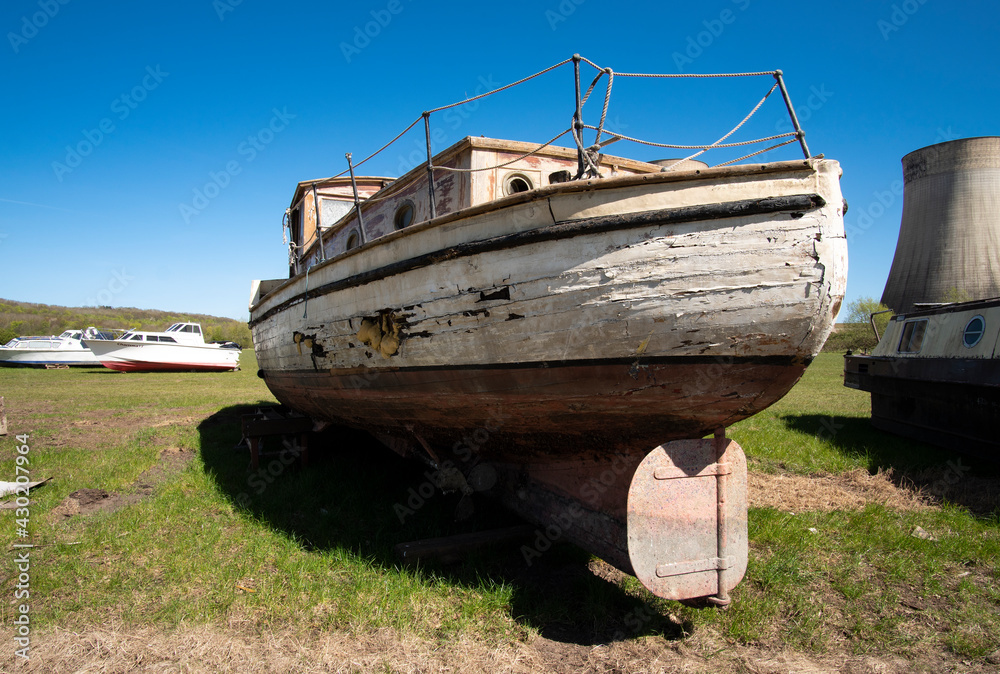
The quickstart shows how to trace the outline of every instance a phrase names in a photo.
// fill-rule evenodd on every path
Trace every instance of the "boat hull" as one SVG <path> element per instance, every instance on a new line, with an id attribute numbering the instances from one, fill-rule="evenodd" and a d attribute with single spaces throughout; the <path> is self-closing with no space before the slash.
<path id="1" fill-rule="evenodd" d="M 871 393 L 871 424 L 878 429 L 968 454 L 974 454 L 995 460 L 1000 449 L 996 429 L 1000 424 L 1000 363 L 993 360 L 953 358 L 908 359 L 900 361 L 870 356 L 847 356 L 845 360 L 845 386 Z"/>
<path id="2" fill-rule="evenodd" d="M 61 350 L 45 349 L 41 350 L 23 349 L 0 349 L 0 366 L 33 366 L 58 365 L 79 366 L 100 367 L 102 363 L 88 350 L 67 349 Z"/>
<path id="3" fill-rule="evenodd" d="M 664 441 L 701 437 L 758 412 L 780 398 L 800 377 L 809 361 L 804 358 L 720 358 L 689 356 L 624 360 L 514 363 L 490 367 L 388 369 L 359 372 L 316 371 L 264 372 L 265 381 L 282 403 L 318 419 L 328 419 L 360 428 L 411 437 L 414 432 L 433 444 L 448 447 L 473 429 L 487 428 L 506 454 L 538 455 L 537 446 L 543 445 L 542 455 L 578 455 L 583 446 L 589 445 L 608 450 L 638 446 L 646 452 Z"/>
<path id="4" fill-rule="evenodd" d="M 1000 298 L 989 299 L 927 307 L 892 317 L 872 355 L 853 354 L 845 356 L 844 383 L 846 387 L 871 392 L 872 426 L 886 431 L 960 452 L 977 455 L 996 460 L 1000 446 L 995 430 L 1000 422 L 1000 321 Z"/>
<path id="5" fill-rule="evenodd" d="M 240 351 L 232 349 L 222 349 L 215 346 L 177 345 L 138 343 L 114 340 L 89 340 L 85 343 L 94 353 L 101 365 L 114 370 L 127 372 L 178 371 L 227 371 L 237 369 Z"/>
<path id="6" fill-rule="evenodd" d="M 611 426 L 631 427 L 629 398 L 640 394 L 660 402 L 641 415 L 691 420 L 681 432 L 712 430 L 712 423 L 730 423 L 770 405 L 792 385 L 829 335 L 846 285 L 846 254 L 837 163 L 819 160 L 746 170 L 692 173 L 688 181 L 658 175 L 596 181 L 562 190 L 548 188 L 533 199 L 503 199 L 493 210 L 474 209 L 390 235 L 322 264 L 274 289 L 251 308 L 251 328 L 261 373 L 278 399 L 322 419 L 369 423 L 350 401 L 378 399 L 388 412 L 369 414 L 432 427 L 469 424 L 469 412 L 454 420 L 442 399 L 450 395 L 519 400 L 529 435 L 542 427 L 560 432 L 594 423 L 589 415 L 605 407 Z M 580 403 L 590 401 L 564 423 L 553 421 L 552 405 Z M 739 386 L 740 367 L 753 363 L 769 376 Z M 718 404 L 719 412 L 697 411 Z"/>

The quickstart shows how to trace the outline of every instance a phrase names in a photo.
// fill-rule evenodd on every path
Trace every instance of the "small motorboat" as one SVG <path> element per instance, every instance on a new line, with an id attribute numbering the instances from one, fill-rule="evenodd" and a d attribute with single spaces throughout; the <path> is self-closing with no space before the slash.
<path id="1" fill-rule="evenodd" d="M 85 341 L 101 364 L 111 369 L 128 372 L 143 371 L 225 371 L 238 369 L 240 350 L 205 342 L 200 323 L 175 323 L 162 332 L 130 330 L 117 339 Z"/>
<path id="2" fill-rule="evenodd" d="M 64 366 L 100 366 L 100 362 L 85 344 L 83 340 L 107 340 L 115 338 L 112 332 L 99 330 L 93 327 L 89 327 L 83 330 L 69 329 L 56 336 L 23 336 L 14 338 L 0 348 L 0 365 L 43 366 L 57 365 Z"/>

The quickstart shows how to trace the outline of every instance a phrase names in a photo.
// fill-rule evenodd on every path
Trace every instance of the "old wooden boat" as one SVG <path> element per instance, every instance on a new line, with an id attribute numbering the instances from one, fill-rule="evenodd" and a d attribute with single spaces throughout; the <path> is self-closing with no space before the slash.
<path id="1" fill-rule="evenodd" d="M 171 371 L 226 371 L 238 369 L 240 350 L 205 342 L 200 324 L 196 323 L 181 322 L 170 325 L 164 332 L 129 330 L 115 340 L 86 340 L 85 344 L 90 348 L 102 365 L 111 369 L 126 372 Z"/>
<path id="2" fill-rule="evenodd" d="M 1000 298 L 918 307 L 914 311 L 893 316 L 871 355 L 853 354 L 845 356 L 844 386 L 871 392 L 872 425 L 880 429 L 961 452 L 979 455 L 996 460 L 1000 447 L 994 430 L 1000 422 Z"/>
<path id="3" fill-rule="evenodd" d="M 282 403 L 311 417 L 365 429 L 398 452 L 420 456 L 437 467 L 437 487 L 489 494 L 540 527 L 534 545 L 523 548 L 527 564 L 556 539 L 573 541 L 639 578 L 660 596 L 683 599 L 712 596 L 721 604 L 746 570 L 746 482 L 743 452 L 721 430 L 775 403 L 795 384 L 830 332 L 847 282 L 839 164 L 822 158 L 685 170 L 600 153 L 600 146 L 569 148 L 468 136 L 398 179 L 341 177 L 298 183 L 286 216 L 290 241 L 290 278 L 253 282 L 249 320 L 263 380 Z M 583 127 L 578 106 L 575 139 Z"/>

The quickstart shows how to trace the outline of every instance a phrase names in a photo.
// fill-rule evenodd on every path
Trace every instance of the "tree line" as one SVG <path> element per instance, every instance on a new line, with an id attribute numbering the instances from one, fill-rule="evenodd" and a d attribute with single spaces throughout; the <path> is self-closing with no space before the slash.
<path id="1" fill-rule="evenodd" d="M 252 347 L 250 331 L 246 323 L 234 319 L 197 314 L 181 313 L 123 307 L 70 307 L 22 302 L 0 299 L 0 344 L 5 344 L 15 337 L 27 335 L 57 335 L 68 329 L 81 329 L 92 326 L 100 329 L 113 330 L 136 329 L 154 331 L 162 331 L 172 323 L 181 322 L 195 322 L 201 324 L 206 341 L 233 341 L 245 348 Z"/>

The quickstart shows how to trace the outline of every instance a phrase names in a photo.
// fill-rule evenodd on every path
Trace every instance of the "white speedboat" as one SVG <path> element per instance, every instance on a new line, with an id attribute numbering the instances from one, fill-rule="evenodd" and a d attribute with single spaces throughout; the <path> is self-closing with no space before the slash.
<path id="1" fill-rule="evenodd" d="M 100 363 L 111 369 L 128 372 L 137 371 L 221 371 L 238 369 L 240 349 L 205 342 L 200 323 L 175 323 L 163 332 L 153 332 L 130 330 L 117 339 L 86 341 Z"/>
<path id="2" fill-rule="evenodd" d="M 49 365 L 99 366 L 100 362 L 82 340 L 100 340 L 113 339 L 114 335 L 109 332 L 102 332 L 90 326 L 84 330 L 67 330 L 57 336 L 23 336 L 14 338 L 0 348 L 0 365 L 44 366 Z"/>

